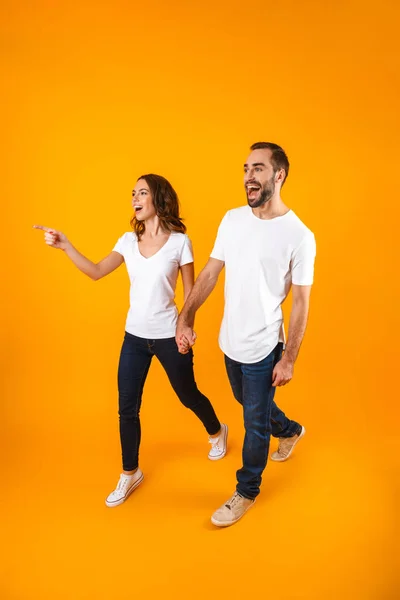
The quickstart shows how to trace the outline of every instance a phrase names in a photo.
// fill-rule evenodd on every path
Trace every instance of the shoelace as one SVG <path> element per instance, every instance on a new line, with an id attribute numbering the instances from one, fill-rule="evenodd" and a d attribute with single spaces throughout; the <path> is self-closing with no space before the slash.
<path id="1" fill-rule="evenodd" d="M 217 438 L 209 438 L 209 442 L 212 446 L 212 447 L 217 449 L 219 450 L 222 448 L 219 446 L 220 440 L 220 436 Z"/>
<path id="2" fill-rule="evenodd" d="M 228 508 L 232 510 L 237 503 L 238 503 L 241 498 L 241 497 L 236 491 L 232 498 L 224 505 Z"/>
<path id="3" fill-rule="evenodd" d="M 115 492 L 125 492 L 128 484 L 129 479 L 125 477 L 123 478 L 121 477 L 117 485 Z"/>

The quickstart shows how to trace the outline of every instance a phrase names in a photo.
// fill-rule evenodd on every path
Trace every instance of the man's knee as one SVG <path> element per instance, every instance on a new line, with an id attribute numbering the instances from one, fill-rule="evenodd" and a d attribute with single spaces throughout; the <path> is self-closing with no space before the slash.
<path id="1" fill-rule="evenodd" d="M 244 426 L 247 432 L 251 430 L 263 434 L 270 428 L 269 420 L 265 411 L 260 408 L 262 407 L 253 406 L 245 407 L 244 412 Z"/>

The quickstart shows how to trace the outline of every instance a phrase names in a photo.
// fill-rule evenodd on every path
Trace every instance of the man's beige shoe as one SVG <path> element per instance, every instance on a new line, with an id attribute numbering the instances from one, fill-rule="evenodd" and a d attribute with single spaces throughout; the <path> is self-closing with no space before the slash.
<path id="1" fill-rule="evenodd" d="M 235 492 L 232 497 L 213 514 L 211 518 L 211 522 L 218 527 L 227 527 L 237 522 L 254 503 L 256 501 L 244 498 L 237 492 Z"/>
<path id="2" fill-rule="evenodd" d="M 303 437 L 306 431 L 303 425 L 300 433 L 288 438 L 279 438 L 279 445 L 278 450 L 272 453 L 271 459 L 278 462 L 283 462 L 289 458 L 295 446 L 299 440 Z"/>

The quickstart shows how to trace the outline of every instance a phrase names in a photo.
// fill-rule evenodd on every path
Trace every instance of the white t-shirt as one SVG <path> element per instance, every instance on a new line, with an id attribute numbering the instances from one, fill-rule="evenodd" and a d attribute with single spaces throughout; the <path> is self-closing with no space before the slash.
<path id="1" fill-rule="evenodd" d="M 146 258 L 140 253 L 136 235 L 132 232 L 127 232 L 119 239 L 113 250 L 121 254 L 124 258 L 131 284 L 130 293 L 130 306 L 126 322 L 126 331 L 136 336 L 151 339 L 171 338 L 175 336 L 176 324 L 178 313 L 174 300 L 179 268 L 184 265 L 193 262 L 193 256 L 191 243 L 187 235 L 180 233 L 172 232 L 164 246 L 153 256 Z"/>
<path id="2" fill-rule="evenodd" d="M 279 341 L 285 342 L 281 305 L 290 291 L 291 285 L 311 285 L 313 281 L 314 262 L 316 250 L 314 235 L 291 210 L 284 215 L 270 220 L 265 220 L 257 218 L 248 205 L 227 212 L 220 225 L 211 257 L 225 262 L 225 309 L 219 337 L 220 348 L 230 358 L 242 363 L 255 363 L 265 358 L 275 347 Z"/>

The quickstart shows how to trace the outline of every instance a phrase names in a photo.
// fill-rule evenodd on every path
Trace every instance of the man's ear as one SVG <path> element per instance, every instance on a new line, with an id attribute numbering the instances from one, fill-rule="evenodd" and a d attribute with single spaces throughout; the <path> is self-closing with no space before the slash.
<path id="1" fill-rule="evenodd" d="M 285 170 L 283 169 L 279 169 L 276 174 L 275 181 L 275 183 L 279 183 L 283 184 L 283 183 L 285 179 Z"/>

